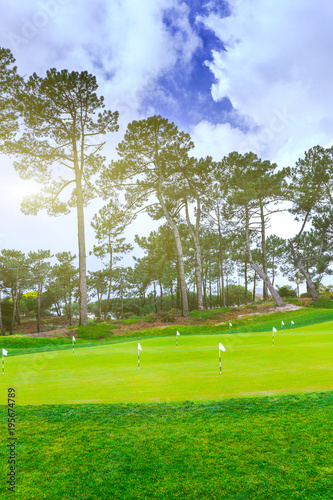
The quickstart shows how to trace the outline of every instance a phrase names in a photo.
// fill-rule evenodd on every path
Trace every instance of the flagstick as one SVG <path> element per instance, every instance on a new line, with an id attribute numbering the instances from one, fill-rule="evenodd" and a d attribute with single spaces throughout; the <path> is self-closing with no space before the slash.
<path id="1" fill-rule="evenodd" d="M 2 373 L 4 376 L 4 355 L 2 351 Z"/>
<path id="2" fill-rule="evenodd" d="M 176 349 L 178 346 L 178 337 L 176 334 Z"/>
<path id="3" fill-rule="evenodd" d="M 139 351 L 138 352 L 138 371 L 140 368 L 140 364 Z"/>
<path id="4" fill-rule="evenodd" d="M 220 376 L 221 374 L 221 352 L 219 349 L 219 360 L 220 372 Z"/>
<path id="5" fill-rule="evenodd" d="M 72 340 L 73 346 L 73 357 L 74 355 L 74 339 Z"/>
<path id="6" fill-rule="evenodd" d="M 274 347 L 274 329 L 272 332 L 272 344 Z"/>

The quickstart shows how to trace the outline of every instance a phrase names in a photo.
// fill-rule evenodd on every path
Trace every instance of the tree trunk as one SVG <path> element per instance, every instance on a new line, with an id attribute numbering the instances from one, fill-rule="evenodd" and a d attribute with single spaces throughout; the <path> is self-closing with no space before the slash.
<path id="1" fill-rule="evenodd" d="M 81 170 L 79 165 L 77 149 L 75 138 L 73 138 L 73 148 L 75 172 L 76 194 L 77 221 L 78 227 L 79 271 L 79 304 L 80 310 L 79 321 L 80 325 L 87 325 L 88 321 L 87 312 L 87 297 L 86 262 L 85 235 L 84 220 L 84 208 L 82 186 L 82 174 L 83 168 L 82 161 L 83 163 L 82 150 L 81 153 Z M 81 150 L 84 139 L 82 136 L 81 141 Z M 74 122 L 74 130 L 75 128 L 75 120 Z"/>
<path id="2" fill-rule="evenodd" d="M 311 295 L 312 300 L 315 301 L 319 299 L 318 295 L 313 282 L 309 273 L 305 268 L 303 265 L 302 260 L 304 260 L 305 259 L 297 258 L 296 253 L 293 242 L 292 240 L 289 240 L 289 243 L 291 250 L 295 266 L 296 266 L 304 277 L 306 281 L 307 287 L 307 289 Z"/>
<path id="3" fill-rule="evenodd" d="M 22 297 L 22 294 L 18 293 L 16 301 L 16 317 L 17 325 L 21 325 L 20 316 L 20 301 Z"/>
<path id="4" fill-rule="evenodd" d="M 176 307 L 177 309 L 181 309 L 181 305 L 180 290 L 180 284 L 178 266 L 178 262 L 177 265 L 177 276 L 176 293 Z"/>
<path id="5" fill-rule="evenodd" d="M 14 334 L 13 333 L 14 324 L 16 315 L 16 311 L 18 295 L 18 288 L 16 288 L 13 294 L 13 311 L 11 324 L 10 329 L 10 335 Z"/>
<path id="6" fill-rule="evenodd" d="M 160 310 L 163 311 L 163 288 L 162 283 L 159 283 L 160 287 Z"/>
<path id="7" fill-rule="evenodd" d="M 41 304 L 41 287 L 40 283 L 38 283 L 38 287 L 37 304 L 37 333 L 40 333 L 40 322 Z"/>
<path id="8" fill-rule="evenodd" d="M 185 275 L 184 266 L 183 251 L 180 237 L 178 228 L 175 223 L 172 219 L 168 211 L 161 193 L 160 188 L 158 191 L 158 198 L 162 208 L 164 214 L 169 224 L 173 231 L 174 236 L 177 250 L 178 264 L 178 268 L 181 288 L 182 302 L 182 312 L 184 317 L 188 317 L 189 314 L 186 287 Z"/>
<path id="9" fill-rule="evenodd" d="M 193 240 L 195 249 L 195 257 L 196 261 L 195 268 L 196 283 L 197 289 L 197 306 L 198 310 L 203 310 L 203 303 L 202 282 L 201 269 L 202 265 L 201 260 L 201 251 L 199 239 L 199 230 L 200 208 L 200 203 L 197 198 L 197 216 L 196 229 L 194 230 L 193 226 L 190 220 L 188 208 L 187 200 L 185 200 L 185 208 L 186 218 L 187 224 Z"/>
<path id="10" fill-rule="evenodd" d="M 225 307 L 226 305 L 225 289 L 224 278 L 224 273 L 223 262 L 221 259 L 221 276 L 222 294 L 222 306 Z"/>
<path id="11" fill-rule="evenodd" d="M 98 303 L 98 309 L 99 319 L 102 319 L 102 306 L 101 308 L 102 295 L 101 293 L 97 293 Z"/>
<path id="12" fill-rule="evenodd" d="M 245 293 L 244 297 L 245 301 L 245 305 L 247 305 L 247 300 L 248 284 L 247 267 L 247 261 L 245 258 L 244 269 L 244 273 L 245 289 Z"/>
<path id="13" fill-rule="evenodd" d="M 154 279 L 153 284 L 153 291 L 154 307 L 155 313 L 159 312 L 157 310 L 157 306 L 156 289 L 156 284 Z"/>
<path id="14" fill-rule="evenodd" d="M 205 307 L 207 307 L 207 265 L 204 273 L 203 288 L 203 293 L 204 303 Z"/>
<path id="15" fill-rule="evenodd" d="M 240 279 L 238 276 L 238 307 L 240 307 Z"/>
<path id="16" fill-rule="evenodd" d="M 218 226 L 219 242 L 219 251 L 221 270 L 221 274 L 222 294 L 222 305 L 224 308 L 226 304 L 225 297 L 224 277 L 223 261 L 222 252 L 222 235 L 220 222 L 219 213 L 219 208 L 217 212 L 218 218 L 217 217 L 218 222 Z"/>
<path id="17" fill-rule="evenodd" d="M 64 297 L 65 306 L 66 314 L 67 319 L 69 319 L 69 317 L 68 304 L 66 294 Z"/>
<path id="18" fill-rule="evenodd" d="M 113 254 L 112 250 L 110 234 L 109 237 L 109 251 L 110 255 L 109 268 L 109 279 L 108 292 L 106 306 L 105 313 L 105 317 L 107 316 L 109 311 L 110 305 L 110 301 L 112 285 L 112 264 Z"/>
<path id="19" fill-rule="evenodd" d="M 80 325 L 87 325 L 88 321 L 87 312 L 87 295 L 86 272 L 86 259 L 85 240 L 84 223 L 83 200 L 81 182 L 79 188 L 77 186 L 77 210 L 78 232 L 79 258 L 79 283 L 80 311 L 80 315 L 79 319 Z"/>
<path id="20" fill-rule="evenodd" d="M 246 238 L 246 243 L 249 259 L 250 265 L 254 270 L 266 284 L 273 298 L 276 303 L 277 307 L 283 307 L 284 303 L 277 291 L 274 289 L 268 276 L 258 265 L 253 262 L 252 253 L 250 248 L 249 235 L 249 216 L 247 206 L 245 210 L 246 214 L 246 224 L 245 228 Z"/>
<path id="21" fill-rule="evenodd" d="M 272 284 L 274 287 L 275 275 L 275 254 L 273 250 L 272 263 Z"/>
<path id="22" fill-rule="evenodd" d="M 262 253 L 263 271 L 266 276 L 267 274 L 267 259 L 266 244 L 265 227 L 265 223 L 264 210 L 262 202 L 260 202 L 260 206 L 261 228 L 261 239 Z M 268 298 L 266 281 L 264 279 L 263 281 L 263 300 L 267 300 Z"/>
<path id="23" fill-rule="evenodd" d="M 212 288 L 211 275 L 211 271 L 209 274 L 209 308 L 212 309 Z"/>
<path id="24" fill-rule="evenodd" d="M 121 318 L 123 318 L 123 307 L 124 303 L 123 298 L 123 284 L 122 279 L 120 284 L 121 288 L 121 291 L 120 289 L 121 293 Z"/>
<path id="25" fill-rule="evenodd" d="M 256 271 L 254 274 L 253 285 L 252 300 L 252 302 L 255 302 L 256 292 Z"/>
<path id="26" fill-rule="evenodd" d="M 5 331 L 3 325 L 2 318 L 1 303 L 1 289 L 0 292 L 0 325 L 1 335 L 5 335 Z"/>
<path id="27" fill-rule="evenodd" d="M 72 326 L 72 295 L 70 291 L 69 296 L 69 326 Z"/>

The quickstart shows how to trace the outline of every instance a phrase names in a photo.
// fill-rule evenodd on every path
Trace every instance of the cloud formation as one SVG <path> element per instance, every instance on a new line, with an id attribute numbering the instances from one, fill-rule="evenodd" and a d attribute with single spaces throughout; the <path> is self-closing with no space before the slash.
<path id="1" fill-rule="evenodd" d="M 237 114 L 238 124 L 236 128 L 226 124 L 211 124 L 203 121 L 194 128 L 193 136 L 198 152 L 208 154 L 215 143 L 214 156 L 220 157 L 232 150 L 246 151 L 251 150 L 266 158 L 285 164 L 290 164 L 308 149 L 316 144 L 326 145 L 331 142 L 333 133 L 333 102 L 331 98 L 331 86 L 333 71 L 331 60 L 332 40 L 331 29 L 333 18 L 333 4 L 324 0 L 314 2 L 310 0 L 279 0 L 229 0 L 231 15 L 223 18 L 215 13 L 196 18 L 222 40 L 226 50 L 212 51 L 213 60 L 206 62 L 216 79 L 211 89 L 213 98 L 217 101 L 225 97 L 229 98 Z"/>
<path id="2" fill-rule="evenodd" d="M 202 43 L 191 27 L 188 20 L 189 8 L 186 4 L 175 0 L 148 0 L 139 3 L 128 0 L 110 2 L 102 0 L 92 3 L 88 0 L 35 0 L 26 4 L 22 2 L 19 8 L 13 4 L 7 8 L 2 23 L 6 28 L 2 30 L 1 45 L 12 48 L 21 72 L 29 74 L 34 71 L 41 75 L 50 67 L 63 68 L 80 71 L 86 70 L 96 75 L 101 91 L 105 96 L 107 105 L 118 110 L 126 123 L 137 113 L 146 95 L 154 89 L 154 83 L 159 76 L 171 71 L 177 65 L 189 66 L 194 51 Z M 164 21 L 167 12 L 179 29 L 171 33 Z"/>

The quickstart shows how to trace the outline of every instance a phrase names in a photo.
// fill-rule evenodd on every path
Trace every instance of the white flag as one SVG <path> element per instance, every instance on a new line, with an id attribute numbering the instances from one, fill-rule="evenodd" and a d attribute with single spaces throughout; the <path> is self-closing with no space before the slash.
<path id="1" fill-rule="evenodd" d="M 291 325 L 294 325 L 294 323 L 295 322 L 291 321 Z"/>
<path id="2" fill-rule="evenodd" d="M 219 350 L 225 351 L 226 350 L 222 343 L 219 343 Z"/>
<path id="3" fill-rule="evenodd" d="M 180 336 L 180 334 L 177 330 L 176 335 L 176 336 Z"/>
<path id="4" fill-rule="evenodd" d="M 141 351 L 142 349 L 141 345 L 140 344 L 139 342 L 138 345 L 138 351 Z"/>
<path id="5" fill-rule="evenodd" d="M 3 356 L 7 356 L 8 352 L 8 351 L 3 348 L 2 349 L 2 354 Z"/>
<path id="6" fill-rule="evenodd" d="M 282 320 L 281 322 L 281 326 L 284 326 L 284 322 Z"/>
<path id="7" fill-rule="evenodd" d="M 230 328 L 232 325 L 232 323 L 230 321 L 229 324 Z"/>
<path id="8" fill-rule="evenodd" d="M 277 333 L 277 330 L 274 326 L 273 328 L 273 332 L 276 333 Z"/>
<path id="9" fill-rule="evenodd" d="M 76 341 L 75 337 L 73 335 L 72 339 L 73 337 L 73 341 Z"/>

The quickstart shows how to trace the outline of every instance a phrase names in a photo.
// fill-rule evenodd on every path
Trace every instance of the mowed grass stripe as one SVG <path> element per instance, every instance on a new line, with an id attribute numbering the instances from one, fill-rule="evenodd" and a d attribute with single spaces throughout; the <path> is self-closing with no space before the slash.
<path id="1" fill-rule="evenodd" d="M 231 335 L 227 334 L 220 338 L 215 335 L 191 336 L 180 337 L 177 350 L 174 337 L 149 338 L 141 341 L 143 350 L 140 354 L 140 372 L 137 368 L 137 342 L 98 346 L 78 350 L 73 357 L 71 350 L 32 354 L 6 358 L 6 375 L 0 379 L 1 397 L 5 398 L 5 389 L 10 386 L 17 389 L 18 404 L 24 405 L 81 403 L 204 400 L 253 395 L 331 390 L 333 378 L 333 340 L 332 323 L 329 322 L 326 330 L 320 325 L 294 330 L 293 334 L 276 334 L 273 348 L 271 333 Z M 222 376 L 219 375 L 218 356 L 218 343 L 220 339 L 227 349 L 222 355 Z"/>

